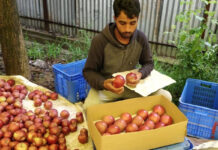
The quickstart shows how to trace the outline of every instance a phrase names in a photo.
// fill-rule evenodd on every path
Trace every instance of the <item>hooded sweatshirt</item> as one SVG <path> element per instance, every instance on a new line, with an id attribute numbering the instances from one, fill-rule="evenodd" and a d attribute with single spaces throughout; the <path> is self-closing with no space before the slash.
<path id="1" fill-rule="evenodd" d="M 139 70 L 142 74 L 142 79 L 148 76 L 153 69 L 154 64 L 153 63 L 151 50 L 150 50 L 147 38 L 142 31 L 136 30 L 133 34 L 130 40 L 129 44 L 125 45 L 121 44 L 116 38 L 114 32 L 116 26 L 115 23 L 110 23 L 104 28 L 102 32 L 98 34 L 93 38 L 86 63 L 82 73 L 84 77 L 91 87 L 97 90 L 103 90 L 104 88 L 103 84 L 105 79 L 111 78 L 113 73 L 126 71 L 134 69 L 138 63 L 142 66 Z"/>

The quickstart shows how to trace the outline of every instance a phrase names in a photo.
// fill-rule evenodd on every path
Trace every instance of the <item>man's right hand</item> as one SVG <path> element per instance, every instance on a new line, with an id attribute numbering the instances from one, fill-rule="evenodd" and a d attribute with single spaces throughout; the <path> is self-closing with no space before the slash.
<path id="1" fill-rule="evenodd" d="M 114 78 L 109 78 L 111 79 L 106 79 L 104 82 L 104 88 L 107 90 L 112 92 L 116 94 L 122 94 L 124 91 L 124 87 L 117 88 L 116 89 L 113 85 Z"/>

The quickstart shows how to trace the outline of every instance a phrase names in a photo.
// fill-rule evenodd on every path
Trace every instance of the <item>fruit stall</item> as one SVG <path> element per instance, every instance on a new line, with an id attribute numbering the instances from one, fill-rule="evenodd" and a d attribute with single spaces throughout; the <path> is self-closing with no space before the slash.
<path id="1" fill-rule="evenodd" d="M 87 126 L 86 117 L 80 103 L 74 104 L 71 103 L 63 97 L 54 92 L 33 83 L 21 76 L 0 76 L 0 129 L 0 150 L 6 150 L 10 149 L 19 150 L 76 150 L 82 149 L 83 150 L 88 150 L 93 149 L 92 142 L 89 135 Z"/>

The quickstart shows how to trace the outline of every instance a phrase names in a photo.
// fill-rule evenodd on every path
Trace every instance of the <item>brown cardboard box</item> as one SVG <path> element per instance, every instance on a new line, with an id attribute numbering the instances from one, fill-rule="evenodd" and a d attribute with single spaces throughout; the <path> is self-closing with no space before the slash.
<path id="1" fill-rule="evenodd" d="M 125 100 L 111 103 L 103 104 L 96 105 L 88 108 L 87 111 L 88 125 L 91 136 L 97 149 L 98 150 L 144 150 L 151 149 L 176 143 L 183 142 L 186 135 L 186 129 L 188 120 L 182 112 L 178 109 L 176 105 L 175 105 L 164 97 L 162 96 L 150 96 L 148 97 L 144 97 Z M 116 118 L 120 116 L 120 114 L 124 112 L 128 112 L 132 114 L 132 115 L 136 114 L 137 110 L 144 109 L 150 111 L 155 104 L 160 104 L 164 106 L 166 110 L 166 113 L 170 115 L 173 119 L 174 123 L 171 125 L 157 129 L 136 132 L 115 134 L 117 135 L 102 136 L 100 134 L 95 126 L 95 121 L 102 119 L 103 116 L 108 115 L 112 115 Z"/>

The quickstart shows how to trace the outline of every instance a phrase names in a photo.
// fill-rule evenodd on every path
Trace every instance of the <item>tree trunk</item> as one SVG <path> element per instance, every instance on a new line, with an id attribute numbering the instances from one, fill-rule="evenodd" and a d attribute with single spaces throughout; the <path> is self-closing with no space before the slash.
<path id="1" fill-rule="evenodd" d="M 28 58 L 25 46 L 24 40 L 20 23 L 19 18 L 17 6 L 16 4 L 16 0 L 0 0 L 0 42 L 1 42 L 3 58 L 6 72 L 7 75 L 21 75 L 27 78 L 28 79 L 30 79 L 30 75 L 29 64 Z"/>

